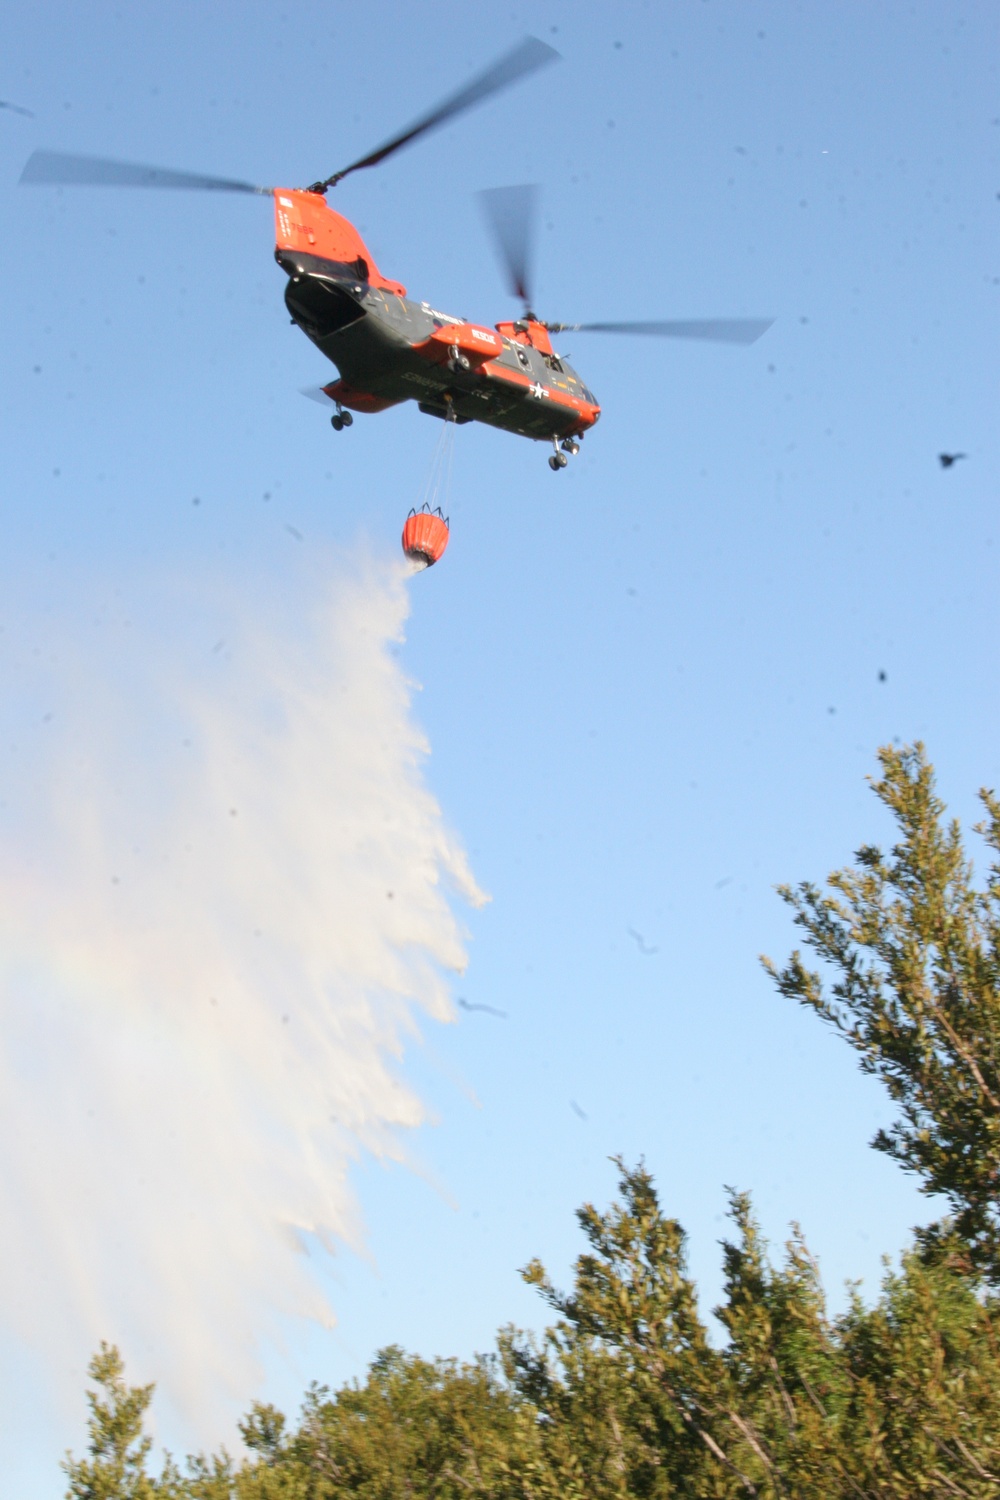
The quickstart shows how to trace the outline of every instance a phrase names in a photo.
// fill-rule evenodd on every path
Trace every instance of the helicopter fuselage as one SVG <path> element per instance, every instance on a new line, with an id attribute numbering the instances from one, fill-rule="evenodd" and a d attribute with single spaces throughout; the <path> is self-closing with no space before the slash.
<path id="1" fill-rule="evenodd" d="M 339 379 L 322 388 L 333 403 L 353 411 L 371 413 L 414 399 L 422 412 L 459 422 L 478 421 L 533 439 L 551 442 L 580 437 L 599 419 L 600 407 L 574 370 L 552 348 L 546 326 L 531 318 L 489 327 L 448 315 L 406 296 L 406 287 L 381 275 L 357 230 L 313 191 L 275 189 L 276 259 L 289 277 L 284 298 L 292 319 L 338 370 Z"/>

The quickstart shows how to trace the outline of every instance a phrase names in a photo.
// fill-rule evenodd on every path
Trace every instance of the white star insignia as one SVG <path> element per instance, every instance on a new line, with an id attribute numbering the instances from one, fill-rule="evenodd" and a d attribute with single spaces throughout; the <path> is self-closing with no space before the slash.
<path id="1" fill-rule="evenodd" d="M 531 394 L 537 399 L 541 399 L 545 393 L 545 389 L 540 382 L 536 382 L 533 386 L 530 387 Z"/>

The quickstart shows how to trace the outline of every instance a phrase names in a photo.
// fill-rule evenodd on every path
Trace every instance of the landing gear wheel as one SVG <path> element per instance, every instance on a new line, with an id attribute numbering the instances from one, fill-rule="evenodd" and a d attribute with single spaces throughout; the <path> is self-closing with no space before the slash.
<path id="1" fill-rule="evenodd" d="M 345 425 L 345 420 L 341 415 L 336 414 L 330 417 L 331 425 L 335 431 L 341 431 Z"/>
<path id="2" fill-rule="evenodd" d="M 548 462 L 550 467 L 555 473 L 567 466 L 568 460 L 565 454 L 560 453 L 550 456 Z"/>
<path id="3" fill-rule="evenodd" d="M 353 415 L 348 411 L 344 411 L 340 414 L 342 426 L 347 427 L 351 426 L 353 423 Z"/>

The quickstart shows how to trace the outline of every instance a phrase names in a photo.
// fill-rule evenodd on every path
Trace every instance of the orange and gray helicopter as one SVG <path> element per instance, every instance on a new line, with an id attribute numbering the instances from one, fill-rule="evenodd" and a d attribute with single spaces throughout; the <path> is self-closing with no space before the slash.
<path id="1" fill-rule="evenodd" d="M 87 156 L 39 150 L 30 157 L 19 180 L 26 185 L 83 185 L 208 190 L 273 196 L 276 228 L 275 258 L 288 276 L 284 298 L 292 320 L 336 367 L 340 377 L 321 388 L 322 398 L 333 403 L 332 425 L 338 431 L 352 424 L 352 412 L 377 413 L 412 398 L 423 412 L 460 423 L 479 421 L 553 446 L 549 465 L 558 472 L 601 414 L 591 390 L 552 345 L 552 335 L 570 331 L 655 335 L 748 344 L 762 336 L 773 320 L 736 318 L 691 321 L 560 323 L 542 321 L 531 308 L 530 261 L 536 189 L 525 186 L 496 189 L 480 195 L 513 292 L 525 309 L 521 318 L 488 326 L 449 315 L 408 297 L 406 287 L 382 274 L 354 225 L 327 205 L 325 194 L 351 173 L 377 165 L 403 147 L 559 57 L 552 47 L 529 36 L 460 89 L 371 153 L 306 188 L 261 187 L 247 182 Z"/>

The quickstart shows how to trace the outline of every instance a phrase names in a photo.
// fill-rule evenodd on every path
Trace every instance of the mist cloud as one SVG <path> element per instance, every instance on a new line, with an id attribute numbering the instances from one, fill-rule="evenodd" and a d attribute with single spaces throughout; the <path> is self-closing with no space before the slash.
<path id="1" fill-rule="evenodd" d="M 359 1245 L 363 1233 L 347 1176 L 359 1152 L 399 1158 L 424 1109 L 400 1072 L 400 1051 L 420 1012 L 443 1021 L 452 1015 L 446 972 L 464 967 L 463 935 L 449 898 L 478 904 L 483 898 L 422 774 L 428 747 L 411 713 L 412 690 L 396 654 L 408 608 L 404 566 L 357 559 L 302 579 L 295 603 L 280 610 L 223 605 L 196 588 L 150 596 L 69 632 L 64 619 L 44 640 L 5 637 L 4 755 L 0 836 L 0 1123 L 5 1147 L 0 1193 L 4 1317 L 8 1334 L 30 1345 L 56 1381 L 68 1377 L 78 1409 L 81 1367 L 101 1337 L 119 1341 L 132 1367 L 199 1423 L 252 1394 L 260 1343 L 288 1313 L 331 1321 L 302 1237 Z"/>

